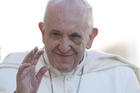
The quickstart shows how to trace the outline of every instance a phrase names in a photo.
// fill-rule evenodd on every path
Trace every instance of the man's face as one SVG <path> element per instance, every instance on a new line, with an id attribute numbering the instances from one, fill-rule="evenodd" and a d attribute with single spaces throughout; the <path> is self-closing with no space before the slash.
<path id="1" fill-rule="evenodd" d="M 84 55 L 85 50 L 88 45 L 89 41 L 89 32 L 88 32 L 86 27 L 86 23 L 83 19 L 83 16 L 79 16 L 75 13 L 77 12 L 70 13 L 68 12 L 64 12 L 64 14 L 60 14 L 60 15 L 55 11 L 50 11 L 48 16 L 47 14 L 47 22 L 45 22 L 45 28 L 44 32 L 42 29 L 43 43 L 45 44 L 45 48 L 47 52 L 48 58 L 51 65 L 57 69 L 62 72 L 69 72 L 73 70 L 80 62 L 82 59 Z"/>

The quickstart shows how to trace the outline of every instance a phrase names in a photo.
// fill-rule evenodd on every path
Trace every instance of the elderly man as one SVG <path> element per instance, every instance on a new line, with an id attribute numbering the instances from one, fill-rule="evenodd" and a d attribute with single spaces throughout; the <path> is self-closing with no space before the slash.
<path id="1" fill-rule="evenodd" d="M 41 51 L 36 46 L 31 52 L 27 53 L 14 53 L 8 56 L 0 65 L 0 93 L 11 93 L 15 91 L 15 93 L 140 93 L 140 74 L 139 69 L 135 66 L 129 63 L 122 58 L 115 55 L 108 54 L 104 53 L 100 53 L 95 51 L 88 52 L 85 50 L 91 48 L 94 39 L 98 33 L 98 30 L 95 28 L 93 28 L 92 21 L 92 16 L 91 9 L 87 2 L 83 0 L 50 0 L 48 3 L 45 14 L 44 21 L 39 23 L 39 27 L 41 31 L 42 35 L 42 39 L 45 46 Z"/>

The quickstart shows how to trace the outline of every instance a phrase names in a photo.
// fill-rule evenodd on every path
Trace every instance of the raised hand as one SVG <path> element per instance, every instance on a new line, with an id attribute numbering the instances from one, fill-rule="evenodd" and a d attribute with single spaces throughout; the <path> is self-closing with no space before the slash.
<path id="1" fill-rule="evenodd" d="M 38 61 L 39 57 L 43 54 L 43 50 L 41 50 L 39 51 L 37 47 L 35 48 L 28 54 L 27 54 L 22 63 L 20 67 L 19 68 L 17 75 L 17 84 L 16 93 L 37 93 L 37 91 L 39 87 L 41 80 L 43 76 L 48 69 L 47 66 L 43 66 L 36 75 L 35 71 L 35 67 Z"/>

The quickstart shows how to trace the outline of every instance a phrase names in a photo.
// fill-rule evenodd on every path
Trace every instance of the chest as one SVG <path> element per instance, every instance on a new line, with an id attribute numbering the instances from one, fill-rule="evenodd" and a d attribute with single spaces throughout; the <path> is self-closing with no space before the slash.
<path id="1" fill-rule="evenodd" d="M 125 87 L 127 83 L 127 82 L 124 77 L 124 80 L 123 77 L 119 76 L 119 77 L 116 76 L 112 73 L 101 73 L 97 72 L 99 73 L 94 73 L 84 74 L 81 79 L 81 80 L 79 85 L 80 76 L 67 76 L 63 77 L 63 76 L 52 78 L 52 82 L 51 83 L 50 78 L 44 77 L 41 83 L 40 87 L 38 91 L 38 93 L 52 93 L 52 88 L 54 92 L 55 93 L 77 93 L 77 90 L 79 90 L 79 92 L 80 93 L 125 93 Z M 79 89 L 77 88 L 79 87 Z"/>

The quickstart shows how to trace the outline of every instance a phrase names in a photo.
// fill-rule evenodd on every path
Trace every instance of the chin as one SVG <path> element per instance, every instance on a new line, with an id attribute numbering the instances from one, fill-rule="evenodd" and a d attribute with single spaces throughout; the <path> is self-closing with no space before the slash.
<path id="1" fill-rule="evenodd" d="M 62 67 L 57 69 L 61 72 L 70 72 L 74 69 L 70 68 Z"/>

